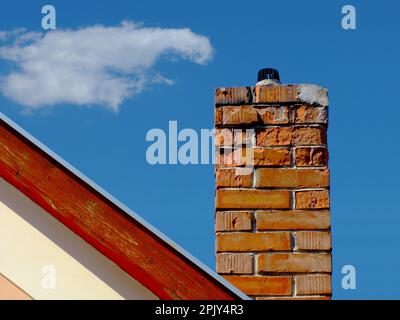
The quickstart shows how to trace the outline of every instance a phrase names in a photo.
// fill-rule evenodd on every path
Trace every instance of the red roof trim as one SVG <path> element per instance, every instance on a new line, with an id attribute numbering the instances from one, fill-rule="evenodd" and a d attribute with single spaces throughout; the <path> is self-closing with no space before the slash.
<path id="1" fill-rule="evenodd" d="M 145 227 L 126 212 L 72 172 L 3 120 L 0 120 L 0 176 L 18 189 L 103 254 L 118 265 L 129 274 L 161 299 L 235 299 L 244 298 L 240 294 L 229 288 L 206 272 L 165 241 Z"/>

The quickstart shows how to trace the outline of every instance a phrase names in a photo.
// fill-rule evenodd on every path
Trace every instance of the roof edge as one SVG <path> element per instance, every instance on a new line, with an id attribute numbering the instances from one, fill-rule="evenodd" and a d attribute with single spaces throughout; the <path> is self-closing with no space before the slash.
<path id="1" fill-rule="evenodd" d="M 45 153 L 74 175 L 83 181 L 113 204 L 133 218 L 141 225 L 159 238 L 207 274 L 240 298 L 244 300 L 251 300 L 250 298 L 229 282 L 192 255 L 187 251 L 164 234 L 128 207 L 114 197 L 66 161 L 38 140 L 1 112 L 0 113 L 0 119 Z"/>

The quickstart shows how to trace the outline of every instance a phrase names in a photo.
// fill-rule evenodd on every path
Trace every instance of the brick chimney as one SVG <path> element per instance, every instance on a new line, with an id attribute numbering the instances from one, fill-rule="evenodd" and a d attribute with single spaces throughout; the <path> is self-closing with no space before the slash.
<path id="1" fill-rule="evenodd" d="M 279 73 L 273 69 L 264 69 L 259 72 L 258 84 L 253 87 L 219 88 L 215 91 L 216 165 L 216 210 L 215 215 L 217 272 L 248 295 L 256 299 L 331 299 L 331 247 L 328 156 L 327 143 L 328 103 L 327 90 L 315 85 L 284 85 L 279 83 Z"/>

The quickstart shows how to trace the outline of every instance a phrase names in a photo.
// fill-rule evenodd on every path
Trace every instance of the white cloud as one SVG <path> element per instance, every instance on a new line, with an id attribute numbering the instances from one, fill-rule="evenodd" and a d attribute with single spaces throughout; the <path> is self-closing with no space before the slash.
<path id="1" fill-rule="evenodd" d="M 155 63 L 166 55 L 190 60 L 203 65 L 213 58 L 213 49 L 207 37 L 193 33 L 190 29 L 167 29 L 146 27 L 129 22 L 124 22 L 116 27 L 107 27 L 99 25 L 73 30 L 56 30 L 45 33 L 37 33 L 20 30 L 0 33 L 0 40 L 4 41 L 13 38 L 13 43 L 0 46 L 0 58 L 15 63 L 17 69 L 0 78 L 0 90 L 5 96 L 30 109 L 35 109 L 65 103 L 83 106 L 88 105 L 97 105 L 104 106 L 116 111 L 124 100 L 137 94 L 153 83 L 173 84 L 171 80 L 165 78 L 154 70 Z"/>

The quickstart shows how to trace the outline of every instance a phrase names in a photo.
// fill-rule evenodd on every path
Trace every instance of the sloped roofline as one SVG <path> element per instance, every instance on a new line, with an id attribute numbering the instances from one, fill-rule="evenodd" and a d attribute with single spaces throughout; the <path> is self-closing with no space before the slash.
<path id="1" fill-rule="evenodd" d="M 148 222 L 111 195 L 59 156 L 6 116 L 0 112 L 0 120 L 10 127 L 64 168 L 70 172 L 73 175 L 85 183 L 102 196 L 131 217 L 146 230 L 161 240 L 165 245 L 171 248 L 194 265 L 199 268 L 199 272 L 210 278 L 216 285 L 226 291 L 228 298 L 237 299 L 249 300 L 249 297 L 243 293 L 238 289 L 222 277 L 217 274 L 212 270 L 196 258 L 157 229 Z"/>

